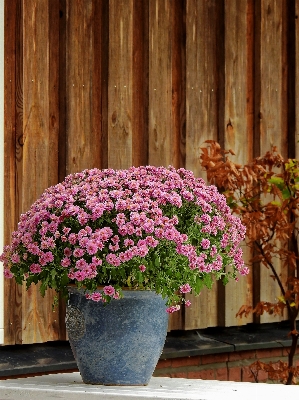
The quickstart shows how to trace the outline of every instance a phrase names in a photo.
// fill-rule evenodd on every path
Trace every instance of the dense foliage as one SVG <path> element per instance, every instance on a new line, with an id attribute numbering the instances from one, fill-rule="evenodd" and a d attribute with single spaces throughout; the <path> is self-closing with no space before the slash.
<path id="1" fill-rule="evenodd" d="M 5 247 L 1 259 L 4 263 L 6 278 L 14 277 L 19 284 L 26 280 L 27 287 L 41 281 L 40 291 L 43 295 L 48 287 L 64 292 L 70 283 L 86 288 L 86 297 L 96 301 L 107 301 L 121 296 L 123 287 L 154 290 L 169 300 L 168 313 L 179 309 L 185 293 L 199 294 L 204 285 L 211 288 L 214 279 L 222 279 L 225 284 L 230 278 L 237 279 L 237 274 L 246 275 L 248 271 L 242 259 L 242 251 L 239 246 L 245 235 L 245 229 L 238 217 L 232 215 L 224 196 L 219 193 L 215 186 L 207 186 L 202 179 L 196 179 L 190 170 L 147 166 L 127 170 L 93 169 L 70 175 L 61 183 L 47 189 L 42 195 L 21 218 L 17 230 L 13 233 L 11 245 Z M 97 291 L 98 286 L 104 286 L 102 293 Z"/>

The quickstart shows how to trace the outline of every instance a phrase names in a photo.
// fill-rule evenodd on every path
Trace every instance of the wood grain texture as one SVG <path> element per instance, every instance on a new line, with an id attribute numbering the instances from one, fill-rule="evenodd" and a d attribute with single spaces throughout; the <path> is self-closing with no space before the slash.
<path id="1" fill-rule="evenodd" d="M 78 0 L 72 1 L 68 0 L 66 3 L 66 22 L 67 26 L 66 39 L 66 132 L 67 139 L 66 154 L 66 174 L 80 171 L 87 168 L 101 167 L 100 154 L 100 143 L 101 127 L 99 111 L 99 100 L 96 96 L 99 95 L 99 78 L 92 72 L 97 70 L 95 67 L 97 50 L 94 49 L 94 30 L 100 28 L 100 26 L 95 27 L 95 21 L 98 21 L 98 16 L 96 11 L 96 17 L 94 20 L 94 5 L 92 0 Z"/>
<path id="2" fill-rule="evenodd" d="M 15 228 L 16 228 L 22 208 L 22 179 L 23 175 L 22 152 L 24 142 L 23 139 L 23 0 L 17 0 L 16 17 L 16 37 L 15 35 L 16 43 L 16 52 L 15 83 L 16 87 L 15 120 L 16 127 L 15 168 L 16 177 L 15 187 L 15 207 L 16 219 Z M 16 284 L 15 293 L 15 304 L 14 308 L 15 316 L 15 343 L 22 343 L 22 287 Z"/>
<path id="3" fill-rule="evenodd" d="M 172 44 L 172 116 L 173 147 L 175 150 L 173 157 L 172 163 L 176 168 L 185 167 L 186 163 L 186 10 L 186 0 L 181 0 L 172 3 L 171 13 L 172 29 L 173 29 L 171 42 Z"/>
<path id="4" fill-rule="evenodd" d="M 11 232 L 15 229 L 16 225 L 15 185 L 16 179 L 15 160 L 16 134 L 16 110 L 15 106 L 16 100 L 16 76 L 15 72 L 16 54 L 16 32 L 17 18 L 21 16 L 17 11 L 17 0 L 9 3 L 5 1 L 5 9 L 4 14 L 5 22 L 5 33 L 4 50 L 5 54 L 4 63 L 4 95 L 5 99 L 4 110 L 4 136 L 4 185 L 5 189 L 4 194 L 4 207 L 5 211 L 4 232 L 4 240 L 5 244 L 10 243 Z M 15 344 L 15 333 L 17 329 L 15 318 L 15 295 L 16 291 L 15 282 L 12 280 L 5 279 L 4 284 L 4 312 L 5 316 L 4 333 L 4 344 Z"/>
<path id="5" fill-rule="evenodd" d="M 149 163 L 157 166 L 162 165 L 167 166 L 171 164 L 175 167 L 183 166 L 185 157 L 181 145 L 185 140 L 184 124 L 185 126 L 184 95 L 184 56 L 182 52 L 182 48 L 184 25 L 178 24 L 178 14 L 184 15 L 182 12 L 182 3 L 169 1 L 158 0 L 154 0 L 149 2 L 149 108 Z"/>
<path id="6" fill-rule="evenodd" d="M 225 134 L 224 143 L 226 149 L 232 149 L 236 155 L 232 157 L 233 161 L 237 163 L 247 163 L 252 159 L 253 151 L 253 146 L 252 142 L 253 136 L 248 133 L 252 131 L 252 126 L 248 117 L 248 103 L 247 99 L 251 97 L 248 92 L 251 88 L 252 82 L 251 75 L 252 77 L 251 62 L 248 66 L 249 54 L 248 48 L 252 46 L 250 39 L 253 28 L 251 16 L 248 12 L 248 1 L 241 1 L 235 0 L 225 3 L 225 102 Z M 252 305 L 252 272 L 245 277 L 240 277 L 238 282 L 231 281 L 225 288 L 225 326 L 233 326 L 242 323 L 247 323 L 252 322 L 252 315 L 242 320 L 236 318 L 236 314 L 242 305 Z M 244 260 L 248 265 L 252 255 L 250 250 L 243 242 Z"/>
<path id="7" fill-rule="evenodd" d="M 286 14 L 285 3 L 278 0 L 265 0 L 261 2 L 260 53 L 260 92 L 261 92 L 259 113 L 260 117 L 260 150 L 262 154 L 271 149 L 271 146 L 276 145 L 280 153 L 287 158 L 287 105 L 286 52 L 286 31 L 285 20 Z M 260 285 L 261 289 L 261 300 L 275 301 L 280 294 L 279 286 L 274 282 L 270 276 L 270 272 L 265 268 L 261 267 Z M 274 317 L 267 314 L 261 317 L 261 322 L 268 322 L 277 321 L 281 319 L 280 317 Z M 285 274 L 278 260 L 273 260 L 278 274 Z M 285 281 L 284 277 L 282 276 L 283 281 Z"/>
<path id="8" fill-rule="evenodd" d="M 149 4 L 148 0 L 134 0 L 133 7 L 133 52 L 132 56 L 133 60 L 132 105 L 134 111 L 132 121 L 132 140 L 133 144 L 132 163 L 135 167 L 148 164 L 148 119 L 149 97 L 149 10 Z"/>
<path id="9" fill-rule="evenodd" d="M 133 25 L 133 10 L 134 4 L 133 0 L 111 0 L 109 3 L 109 72 L 108 95 L 108 167 L 118 169 L 132 167 L 132 122 L 134 117 L 133 102 Z"/>
<path id="10" fill-rule="evenodd" d="M 219 15 L 219 2 L 209 2 L 187 1 L 186 16 L 186 168 L 192 170 L 196 176 L 206 179 L 199 162 L 200 150 L 206 139 L 218 140 L 219 124 L 218 116 L 219 104 L 218 99 L 219 83 L 217 53 L 218 42 L 217 31 Z M 217 287 L 215 284 L 211 292 L 205 289 L 199 297 L 188 296 L 193 305 L 185 311 L 185 329 L 191 329 L 217 325 Z"/>
<path id="11" fill-rule="evenodd" d="M 153 0 L 149 4 L 149 101 L 149 164 L 157 166 L 163 165 L 166 166 L 172 164 L 173 157 L 172 150 L 175 155 L 176 150 L 173 146 L 172 115 L 172 66 L 171 35 L 172 31 L 171 20 L 171 6 L 170 1 Z"/>
<path id="12" fill-rule="evenodd" d="M 23 6 L 24 11 L 23 30 L 24 57 L 23 68 L 23 118 L 22 179 L 21 186 L 22 192 L 21 211 L 26 212 L 34 201 L 38 198 L 47 187 L 57 183 L 58 175 L 57 163 L 58 147 L 58 62 L 57 41 L 55 37 L 58 31 L 57 27 L 53 26 L 48 0 L 37 1 L 29 0 Z M 47 291 L 46 296 L 42 299 L 37 286 L 33 286 L 27 291 L 23 286 L 22 297 L 22 343 L 40 342 L 58 339 L 58 327 L 55 316 L 51 310 L 55 291 Z M 51 1 L 51 9 L 56 11 L 58 16 L 58 1 Z"/>

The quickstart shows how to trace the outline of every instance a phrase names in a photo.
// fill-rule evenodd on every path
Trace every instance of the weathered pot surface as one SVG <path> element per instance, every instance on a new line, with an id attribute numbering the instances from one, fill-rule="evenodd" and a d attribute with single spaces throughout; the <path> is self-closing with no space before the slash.
<path id="1" fill-rule="evenodd" d="M 163 349 L 166 337 L 168 324 L 168 316 L 165 301 L 161 296 L 152 291 L 123 291 L 123 298 L 117 300 L 113 299 L 109 304 L 85 299 L 84 291 L 69 287 L 69 299 L 66 316 L 66 323 L 70 344 L 84 383 L 110 385 L 147 385 L 153 373 Z"/>

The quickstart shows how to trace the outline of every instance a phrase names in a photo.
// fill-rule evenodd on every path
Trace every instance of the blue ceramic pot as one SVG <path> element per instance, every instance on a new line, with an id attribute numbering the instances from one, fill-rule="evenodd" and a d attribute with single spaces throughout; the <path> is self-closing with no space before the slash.
<path id="1" fill-rule="evenodd" d="M 161 296 L 151 291 L 123 291 L 124 297 L 118 300 L 112 300 L 109 304 L 105 304 L 86 299 L 84 293 L 76 288 L 69 288 L 69 299 L 66 316 L 66 325 L 70 344 L 84 383 L 110 385 L 147 385 L 153 373 L 163 349 L 166 337 L 168 324 L 168 316 L 165 303 Z"/>

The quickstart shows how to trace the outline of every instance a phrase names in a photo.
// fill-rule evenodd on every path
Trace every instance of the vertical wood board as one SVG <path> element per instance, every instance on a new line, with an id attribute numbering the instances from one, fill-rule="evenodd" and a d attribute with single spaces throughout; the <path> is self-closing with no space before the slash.
<path id="1" fill-rule="evenodd" d="M 201 149 L 206 139 L 218 140 L 218 101 L 217 97 L 218 85 L 217 56 L 217 29 L 218 9 L 216 2 L 205 2 L 187 1 L 186 8 L 186 168 L 192 170 L 196 176 L 206 179 L 206 175 L 202 170 L 199 160 Z M 185 329 L 191 329 L 217 325 L 217 287 L 215 284 L 212 290 L 203 290 L 199 297 L 187 296 L 193 305 L 185 311 Z"/>
<path id="2" fill-rule="evenodd" d="M 134 0 L 133 7 L 133 29 L 132 48 L 133 68 L 132 91 L 132 107 L 134 111 L 132 122 L 132 141 L 133 145 L 132 158 L 132 163 L 135 167 L 148 164 L 148 118 L 149 96 L 149 4 L 147 0 Z"/>
<path id="3" fill-rule="evenodd" d="M 248 37 L 248 30 L 254 27 L 247 28 L 251 18 L 248 19 L 248 2 L 235 0 L 225 4 L 225 103 L 225 134 L 224 143 L 226 149 L 231 149 L 237 154 L 234 156 L 230 156 L 234 162 L 242 164 L 246 163 L 252 159 L 253 150 L 252 147 L 252 141 L 253 137 L 249 134 L 253 126 L 248 124 L 248 110 L 247 99 L 249 98 L 248 91 L 251 81 L 248 82 L 252 73 L 248 68 L 248 48 L 251 44 Z M 252 316 L 242 320 L 236 318 L 236 314 L 241 306 L 245 304 L 251 306 L 252 304 L 251 296 L 252 290 L 252 272 L 247 277 L 238 276 L 239 281 L 235 282 L 231 281 L 225 288 L 225 326 L 233 326 L 239 324 L 252 322 Z M 243 242 L 244 260 L 247 264 L 252 256 L 250 250 Z"/>
<path id="4" fill-rule="evenodd" d="M 23 72 L 23 115 L 22 182 L 22 201 L 21 211 L 26 212 L 34 201 L 38 198 L 47 187 L 57 183 L 57 172 L 58 132 L 55 120 L 58 116 L 57 75 L 57 52 L 51 47 L 52 51 L 50 54 L 49 0 L 37 1 L 32 0 L 23 5 L 31 11 L 26 12 L 23 22 L 24 57 Z M 32 286 L 27 292 L 23 285 L 22 298 L 22 343 L 41 342 L 51 339 L 58 339 L 58 328 L 54 314 L 50 311 L 54 296 L 54 291 L 47 291 L 45 298 L 41 297 L 37 286 Z M 58 12 L 57 3 L 51 2 L 51 7 Z M 51 75 L 49 69 L 50 62 L 52 66 Z M 38 21 L 44 21 L 43 26 Z M 57 30 L 52 30 L 52 36 Z"/>
<path id="5" fill-rule="evenodd" d="M 16 124 L 16 74 L 15 70 L 16 56 L 16 32 L 17 18 L 21 16 L 17 11 L 17 0 L 10 2 L 4 2 L 5 9 L 4 12 L 5 29 L 4 52 L 4 96 L 5 100 L 4 105 L 4 182 L 5 189 L 4 194 L 4 208 L 5 212 L 4 229 L 4 240 L 5 244 L 10 243 L 11 233 L 15 228 L 17 223 L 15 197 L 16 172 L 15 168 Z M 15 344 L 15 333 L 17 330 L 15 318 L 15 307 L 13 306 L 15 302 L 15 281 L 6 279 L 4 281 L 4 344 Z"/>
<path id="6" fill-rule="evenodd" d="M 83 0 L 73 1 L 67 0 L 66 5 L 67 20 L 66 43 L 66 137 L 67 144 L 66 149 L 66 174 L 77 172 L 90 168 L 100 167 L 100 136 L 101 128 L 100 119 L 97 125 L 95 119 L 99 115 L 98 82 L 93 79 L 99 79 L 92 74 L 95 67 L 95 62 L 99 62 L 99 60 L 94 60 L 94 21 L 97 20 L 97 14 L 94 20 L 93 0 Z M 95 54 L 98 54 L 96 49 Z"/>
<path id="7" fill-rule="evenodd" d="M 15 207 L 16 219 L 14 229 L 17 227 L 17 223 L 22 210 L 22 194 L 23 172 L 22 157 L 23 153 L 22 151 L 24 142 L 23 135 L 23 0 L 17 0 L 16 5 L 16 26 L 15 37 L 16 57 L 15 76 L 16 94 L 15 113 L 15 125 L 16 129 L 15 140 L 15 189 Z M 16 284 L 15 289 L 15 299 L 14 297 L 15 305 L 14 310 L 15 318 L 15 322 L 14 326 L 15 330 L 13 339 L 17 343 L 22 343 L 22 287 Z"/>
<path id="8" fill-rule="evenodd" d="M 262 154 L 271 149 L 271 146 L 276 145 L 280 153 L 285 157 L 287 150 L 286 144 L 287 140 L 286 111 L 287 102 L 285 81 L 286 83 L 284 49 L 286 29 L 283 29 L 283 21 L 285 4 L 279 0 L 264 0 L 261 4 L 261 14 L 260 61 L 260 75 L 261 79 L 260 84 L 261 97 L 260 104 L 260 152 Z M 261 266 L 261 280 L 260 284 L 261 290 L 261 300 L 275 302 L 280 293 L 279 287 L 270 276 L 271 272 L 263 266 Z M 274 317 L 267 314 L 261 317 L 261 322 L 271 322 L 280 320 L 280 317 Z M 278 260 L 274 260 L 274 264 L 278 274 L 284 274 L 281 264 Z"/>
<path id="9" fill-rule="evenodd" d="M 133 0 L 111 0 L 109 3 L 109 71 L 108 94 L 108 167 L 118 169 L 127 168 L 132 165 L 132 123 L 134 116 L 133 101 L 133 50 L 132 46 L 133 38 L 133 20 L 134 4 Z"/>
<path id="10" fill-rule="evenodd" d="M 154 0 L 149 2 L 149 104 L 149 165 L 162 166 L 172 165 L 173 155 L 176 150 L 173 146 L 172 115 L 172 38 L 171 1 L 167 0 Z"/>

